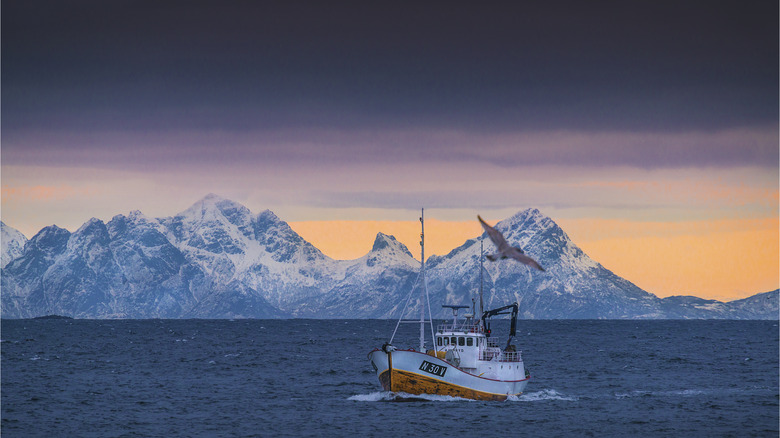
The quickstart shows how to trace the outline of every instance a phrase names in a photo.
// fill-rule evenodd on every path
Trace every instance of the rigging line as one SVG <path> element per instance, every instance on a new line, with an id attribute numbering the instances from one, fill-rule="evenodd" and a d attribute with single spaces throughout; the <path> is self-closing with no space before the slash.
<path id="1" fill-rule="evenodd" d="M 405 304 L 403 309 L 400 315 L 394 331 L 389 342 L 391 345 L 402 320 L 404 316 L 410 300 L 413 292 L 414 292 L 415 288 L 419 281 L 422 272 L 419 272 L 416 280 L 413 287 L 411 288 Z"/>
<path id="2" fill-rule="evenodd" d="M 432 343 L 434 351 L 437 351 L 435 337 L 435 335 L 431 310 L 430 300 L 428 292 L 427 283 L 427 279 L 423 277 L 423 285 L 425 292 L 428 307 L 429 319 L 431 330 L 431 335 Z"/>

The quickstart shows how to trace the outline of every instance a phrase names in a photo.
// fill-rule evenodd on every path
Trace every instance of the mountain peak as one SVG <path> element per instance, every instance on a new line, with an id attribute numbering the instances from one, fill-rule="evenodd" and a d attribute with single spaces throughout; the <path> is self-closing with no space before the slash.
<path id="1" fill-rule="evenodd" d="M 8 225 L 1 221 L 0 222 L 0 230 L 5 238 L 7 236 L 12 236 L 15 238 L 23 239 L 26 243 L 27 239 L 21 232 L 14 228 Z"/>
<path id="2" fill-rule="evenodd" d="M 389 247 L 392 242 L 397 242 L 397 240 L 392 236 L 387 235 L 380 232 L 376 235 L 374 243 L 372 247 L 372 251 L 378 251 L 385 248 Z"/>
<path id="3" fill-rule="evenodd" d="M 102 220 L 94 217 L 92 218 L 91 218 L 80 227 L 76 232 L 77 233 L 83 233 L 88 230 L 94 227 L 100 227 L 101 225 L 105 226 L 105 225 Z"/>
<path id="4" fill-rule="evenodd" d="M 12 260 L 22 255 L 24 247 L 28 240 L 22 233 L 0 221 L 0 268 L 6 266 Z"/>
<path id="5" fill-rule="evenodd" d="M 32 237 L 28 243 L 28 244 L 32 251 L 41 250 L 45 252 L 61 252 L 66 246 L 71 234 L 67 229 L 61 228 L 55 225 L 51 225 L 41 229 L 36 235 Z"/>
<path id="6" fill-rule="evenodd" d="M 130 220 L 135 221 L 142 219 L 146 219 L 146 216 L 139 210 L 133 210 L 128 214 L 127 218 Z"/>
<path id="7" fill-rule="evenodd" d="M 204 197 L 194 203 L 190 208 L 207 209 L 217 208 L 221 205 L 227 204 L 240 205 L 233 201 L 215 194 L 211 193 Z"/>
<path id="8" fill-rule="evenodd" d="M 244 206 L 238 203 L 215 194 L 210 193 L 177 216 L 184 217 L 194 221 L 219 221 L 219 217 L 223 217 L 232 223 L 236 224 L 246 221 L 251 216 L 251 212 Z"/>
<path id="9" fill-rule="evenodd" d="M 93 217 L 83 224 L 76 232 L 72 234 L 68 242 L 68 247 L 74 247 L 85 243 L 86 242 L 96 242 L 107 245 L 110 240 L 110 236 L 106 224 L 101 220 Z"/>
<path id="10" fill-rule="evenodd" d="M 200 200 L 200 202 L 218 202 L 227 200 L 227 199 L 221 196 L 214 193 L 209 193 Z"/>
<path id="11" fill-rule="evenodd" d="M 537 223 L 546 220 L 551 220 L 548 216 L 544 215 L 539 209 L 535 208 L 527 208 L 527 209 L 519 211 L 513 215 L 501 221 L 500 223 L 509 225 L 510 224 L 533 223 Z"/>
<path id="12" fill-rule="evenodd" d="M 505 235 L 503 236 L 509 240 L 513 237 L 518 238 L 523 235 L 530 236 L 535 234 L 546 233 L 552 230 L 559 229 L 558 225 L 549 217 L 545 215 L 539 210 L 535 208 L 530 208 L 525 210 L 520 211 L 514 215 L 497 223 L 495 227 Z M 560 230 L 561 234 L 564 231 Z"/>
<path id="13" fill-rule="evenodd" d="M 394 236 L 385 234 L 379 231 L 376 236 L 374 243 L 370 252 L 386 251 L 384 250 L 391 251 L 395 250 L 413 257 L 411 253 L 405 245 L 397 240 Z"/>
<path id="14" fill-rule="evenodd" d="M 66 229 L 59 227 L 56 225 L 50 225 L 43 228 L 34 236 L 30 240 L 40 241 L 41 240 L 45 240 L 52 236 L 70 235 L 70 232 Z"/>

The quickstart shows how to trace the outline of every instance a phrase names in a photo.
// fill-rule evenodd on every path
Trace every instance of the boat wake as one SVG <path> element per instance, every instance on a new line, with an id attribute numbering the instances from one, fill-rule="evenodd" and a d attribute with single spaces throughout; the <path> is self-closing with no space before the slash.
<path id="1" fill-rule="evenodd" d="M 652 396 L 661 397 L 690 397 L 703 395 L 707 395 L 708 391 L 693 389 L 688 389 L 686 390 L 653 391 L 641 390 L 635 390 L 624 393 L 615 393 L 615 398 L 620 399 L 640 397 L 654 397 Z"/>
<path id="2" fill-rule="evenodd" d="M 507 401 L 515 401 L 526 402 L 545 401 L 553 400 L 562 401 L 577 401 L 579 397 L 565 395 L 558 392 L 553 389 L 546 389 L 541 391 L 524 393 L 519 396 L 509 396 Z"/>
<path id="3" fill-rule="evenodd" d="M 420 401 L 443 402 L 474 402 L 475 400 L 443 395 L 423 394 L 415 395 L 402 392 L 379 391 L 367 394 L 359 394 L 348 397 L 348 400 L 354 401 L 371 402 L 416 402 Z M 525 393 L 519 396 L 510 395 L 506 401 L 519 402 L 556 401 L 578 401 L 579 397 L 562 394 L 553 389 L 548 389 L 540 391 Z"/>
<path id="4" fill-rule="evenodd" d="M 462 398 L 444 395 L 422 394 L 416 395 L 400 392 L 381 391 L 368 394 L 359 394 L 348 397 L 348 400 L 356 401 L 371 402 L 428 402 L 456 402 L 461 401 L 470 402 L 475 400 L 466 399 Z"/>

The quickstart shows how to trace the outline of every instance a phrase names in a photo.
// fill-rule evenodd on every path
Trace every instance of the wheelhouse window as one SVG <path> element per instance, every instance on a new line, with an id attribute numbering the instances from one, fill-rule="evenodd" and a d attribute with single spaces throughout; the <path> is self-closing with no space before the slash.
<path id="1" fill-rule="evenodd" d="M 458 345 L 460 346 L 464 346 L 465 344 L 465 338 L 463 337 L 459 337 L 458 340 Z"/>
<path id="2" fill-rule="evenodd" d="M 441 337 L 437 337 L 437 344 L 438 346 L 442 346 L 442 339 Z"/>
<path id="3" fill-rule="evenodd" d="M 451 341 L 452 345 L 457 345 L 457 337 L 453 336 L 452 338 L 451 336 Z"/>
<path id="4" fill-rule="evenodd" d="M 469 346 L 473 346 L 473 338 L 469 337 L 467 338 L 466 339 L 466 345 Z"/>

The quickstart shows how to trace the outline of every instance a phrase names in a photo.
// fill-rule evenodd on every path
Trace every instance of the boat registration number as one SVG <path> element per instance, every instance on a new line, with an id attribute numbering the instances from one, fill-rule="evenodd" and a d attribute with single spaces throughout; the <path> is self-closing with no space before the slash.
<path id="1" fill-rule="evenodd" d="M 447 367 L 438 365 L 425 361 L 423 361 L 419 369 L 428 373 L 436 375 L 442 377 L 444 377 Z"/>

